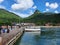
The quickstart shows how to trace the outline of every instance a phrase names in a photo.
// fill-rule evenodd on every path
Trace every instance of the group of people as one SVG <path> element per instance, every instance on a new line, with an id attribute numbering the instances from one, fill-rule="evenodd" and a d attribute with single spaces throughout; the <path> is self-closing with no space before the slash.
<path id="1" fill-rule="evenodd" d="M 10 26 L 9 28 L 9 25 L 5 25 L 7 26 L 0 26 L 0 34 L 3 33 L 9 33 L 11 29 L 12 30 L 15 30 L 15 28 L 19 28 L 22 27 L 18 25 L 14 26 Z"/>
<path id="2" fill-rule="evenodd" d="M 9 33 L 10 30 L 7 28 L 2 28 L 2 26 L 0 26 L 0 34 L 3 33 Z"/>

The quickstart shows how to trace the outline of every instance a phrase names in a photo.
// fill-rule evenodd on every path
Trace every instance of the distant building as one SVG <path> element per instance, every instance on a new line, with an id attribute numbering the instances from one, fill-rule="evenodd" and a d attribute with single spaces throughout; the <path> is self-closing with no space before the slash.
<path id="1" fill-rule="evenodd" d="M 35 24 L 33 23 L 21 23 L 21 25 L 28 26 L 35 26 Z"/>
<path id="2" fill-rule="evenodd" d="M 57 23 L 56 26 L 60 26 L 60 23 Z"/>
<path id="3" fill-rule="evenodd" d="M 51 23 L 46 23 L 45 26 L 53 26 L 53 24 Z"/>

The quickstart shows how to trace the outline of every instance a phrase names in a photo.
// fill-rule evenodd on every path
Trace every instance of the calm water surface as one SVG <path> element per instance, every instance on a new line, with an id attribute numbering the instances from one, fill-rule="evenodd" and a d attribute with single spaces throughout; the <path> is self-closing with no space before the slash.
<path id="1" fill-rule="evenodd" d="M 42 31 L 40 35 L 40 33 L 29 32 L 25 32 L 23 36 L 22 37 L 21 39 L 20 37 L 14 45 L 60 45 L 60 28 L 47 29 L 43 28 L 42 30 L 49 30 L 47 31 Z"/>

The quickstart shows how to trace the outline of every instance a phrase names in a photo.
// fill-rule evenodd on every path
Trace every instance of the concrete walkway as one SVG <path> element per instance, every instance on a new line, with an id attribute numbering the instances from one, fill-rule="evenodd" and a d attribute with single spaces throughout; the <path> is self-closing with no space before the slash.
<path id="1" fill-rule="evenodd" d="M 16 35 L 18 35 L 16 34 L 23 31 L 23 28 L 18 28 L 20 29 L 12 30 L 8 33 L 3 33 L 0 35 L 1 39 L 0 37 L 0 43 L 1 41 L 2 39 L 2 45 L 4 45 L 9 41 Z"/>

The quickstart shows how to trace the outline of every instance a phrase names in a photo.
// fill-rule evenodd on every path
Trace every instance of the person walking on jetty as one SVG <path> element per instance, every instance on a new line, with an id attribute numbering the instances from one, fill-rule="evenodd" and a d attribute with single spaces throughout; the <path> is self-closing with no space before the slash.
<path id="1" fill-rule="evenodd" d="M 0 25 L 0 33 L 1 35 L 1 31 L 2 27 Z"/>
<path id="2" fill-rule="evenodd" d="M 7 33 L 11 32 L 10 31 L 8 27 L 8 24 L 7 26 Z"/>
<path id="3" fill-rule="evenodd" d="M 9 31 L 11 30 L 7 29 L 7 33 L 11 32 Z"/>

